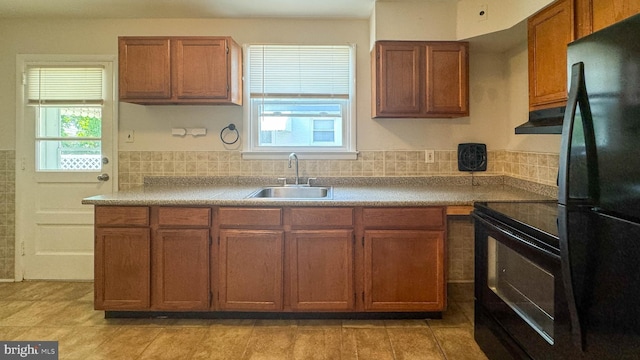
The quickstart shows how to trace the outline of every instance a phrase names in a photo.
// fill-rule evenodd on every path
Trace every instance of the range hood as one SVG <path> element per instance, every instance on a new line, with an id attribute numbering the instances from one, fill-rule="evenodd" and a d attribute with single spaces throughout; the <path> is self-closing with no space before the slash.
<path id="1" fill-rule="evenodd" d="M 520 125 L 515 128 L 515 134 L 561 134 L 565 110 L 565 106 L 552 108 L 540 110 L 532 111 L 529 114 L 529 121 Z"/>

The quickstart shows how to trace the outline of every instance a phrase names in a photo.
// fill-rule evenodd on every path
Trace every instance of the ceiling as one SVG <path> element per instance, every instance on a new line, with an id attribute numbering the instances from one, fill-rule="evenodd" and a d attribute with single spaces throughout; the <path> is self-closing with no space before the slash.
<path id="1" fill-rule="evenodd" d="M 376 0 L 0 0 L 0 18 L 49 18 L 53 17 L 62 18 L 251 18 L 256 17 L 337 18 L 366 19 L 370 16 Z M 413 1 L 454 1 L 452 0 L 409 0 Z M 388 1 L 407 1 L 405 0 L 384 0 Z"/>
<path id="2" fill-rule="evenodd" d="M 43 18 L 75 19 L 160 18 L 298 18 L 369 19 L 376 2 L 456 2 L 460 0 L 0 0 L 0 19 Z M 472 47 L 478 50 L 501 52 L 526 38 L 526 25 L 520 24 L 508 30 L 470 39 Z"/>

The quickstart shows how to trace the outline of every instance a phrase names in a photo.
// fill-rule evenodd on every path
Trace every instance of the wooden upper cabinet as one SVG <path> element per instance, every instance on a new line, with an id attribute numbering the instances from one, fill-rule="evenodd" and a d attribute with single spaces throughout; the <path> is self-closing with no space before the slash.
<path id="1" fill-rule="evenodd" d="M 229 37 L 119 37 L 119 92 L 121 101 L 142 104 L 242 104 L 242 56 L 240 46 Z"/>
<path id="2" fill-rule="evenodd" d="M 227 97 L 228 82 L 227 63 L 227 39 L 178 39 L 173 42 L 173 60 L 172 64 L 176 95 L 177 99 L 223 99 Z"/>
<path id="3" fill-rule="evenodd" d="M 574 11 L 573 0 L 558 0 L 528 19 L 529 95 L 529 107 L 531 111 L 566 105 L 567 95 L 567 62 L 566 58 L 567 46 L 574 38 Z"/>
<path id="4" fill-rule="evenodd" d="M 372 52 L 372 117 L 406 118 L 457 117 L 469 115 L 468 100 L 468 43 L 464 42 L 383 41 L 377 41 Z"/>
<path id="5" fill-rule="evenodd" d="M 392 42 L 377 42 L 373 53 L 372 64 L 375 64 L 372 81 L 374 89 L 373 110 L 374 117 L 394 116 L 399 117 L 420 116 L 423 108 L 422 94 L 424 63 L 424 46 L 414 43 Z"/>
<path id="6" fill-rule="evenodd" d="M 170 39 L 148 38 L 119 38 L 119 96 L 122 101 L 133 99 L 163 99 L 167 100 L 171 98 Z"/>
<path id="7" fill-rule="evenodd" d="M 584 36 L 613 24 L 633 15 L 640 13 L 640 0 L 576 0 L 576 11 L 578 22 L 578 37 Z"/>
<path id="8" fill-rule="evenodd" d="M 426 66 L 427 112 L 434 114 L 443 114 L 443 116 L 466 116 L 469 114 L 468 103 L 468 94 L 469 90 L 468 83 L 468 43 L 451 43 L 433 44 L 427 46 Z"/>

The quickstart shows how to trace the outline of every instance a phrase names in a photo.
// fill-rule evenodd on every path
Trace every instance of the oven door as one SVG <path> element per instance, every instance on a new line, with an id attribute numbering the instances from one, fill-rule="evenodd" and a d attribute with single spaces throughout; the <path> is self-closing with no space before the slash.
<path id="1" fill-rule="evenodd" d="M 568 321 L 562 286 L 559 252 L 541 240 L 536 239 L 498 220 L 475 211 L 474 215 L 475 225 L 475 339 L 489 357 L 495 359 L 513 358 L 556 359 L 560 357 L 558 341 L 564 342 L 567 331 L 565 325 Z"/>

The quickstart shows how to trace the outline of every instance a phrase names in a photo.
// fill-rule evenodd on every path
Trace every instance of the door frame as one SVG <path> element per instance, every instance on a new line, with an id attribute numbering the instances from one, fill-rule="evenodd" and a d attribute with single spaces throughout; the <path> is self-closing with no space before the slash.
<path id="1" fill-rule="evenodd" d="M 26 134 L 24 127 L 24 118 L 25 96 L 24 86 L 26 82 L 25 75 L 26 65 L 31 62 L 108 62 L 112 64 L 112 111 L 113 115 L 111 127 L 112 145 L 112 154 L 110 160 L 112 164 L 111 178 L 113 191 L 118 191 L 118 107 L 119 103 L 118 92 L 118 63 L 116 55 L 98 55 L 28 54 L 16 54 L 16 80 L 15 84 L 16 92 L 16 129 L 15 204 L 15 256 L 14 279 L 17 282 L 24 280 L 24 233 L 25 219 L 31 214 L 27 214 L 24 206 L 26 194 L 29 190 L 25 185 L 26 172 L 22 171 L 26 168 L 25 152 L 27 154 L 26 143 L 26 135 L 31 137 L 35 134 Z"/>

